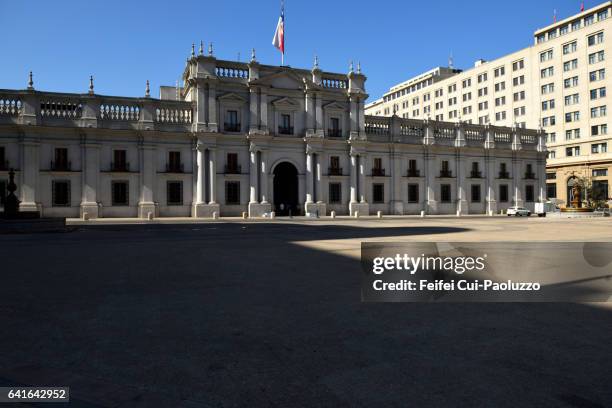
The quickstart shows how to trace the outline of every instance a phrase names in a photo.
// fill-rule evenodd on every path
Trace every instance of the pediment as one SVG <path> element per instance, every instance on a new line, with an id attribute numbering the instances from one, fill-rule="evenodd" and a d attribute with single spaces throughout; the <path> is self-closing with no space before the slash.
<path id="1" fill-rule="evenodd" d="M 336 102 L 332 102 L 323 106 L 324 109 L 328 111 L 345 111 L 346 109 L 346 107 Z"/>
<path id="2" fill-rule="evenodd" d="M 293 73 L 288 71 L 283 71 L 262 77 L 252 82 L 255 84 L 268 86 L 272 88 L 283 89 L 300 90 L 304 90 L 304 79 Z"/>
<path id="3" fill-rule="evenodd" d="M 246 103 L 246 99 L 243 97 L 235 93 L 231 92 L 218 97 L 218 100 L 221 101 L 228 103 L 241 104 Z"/>
<path id="4" fill-rule="evenodd" d="M 295 109 L 298 108 L 298 104 L 294 102 L 291 98 L 285 97 L 283 97 L 276 100 L 272 101 L 272 105 L 273 105 L 277 108 L 291 109 Z"/>

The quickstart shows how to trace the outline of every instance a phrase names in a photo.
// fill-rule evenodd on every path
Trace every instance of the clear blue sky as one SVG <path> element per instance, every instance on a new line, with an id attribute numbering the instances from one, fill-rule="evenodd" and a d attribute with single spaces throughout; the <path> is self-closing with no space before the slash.
<path id="1" fill-rule="evenodd" d="M 153 95 L 157 97 L 159 85 L 173 85 L 182 72 L 193 41 L 213 41 L 216 56 L 225 59 L 248 58 L 252 47 L 256 48 L 259 62 L 280 65 L 280 55 L 271 43 L 279 12 L 280 2 L 276 0 L 236 1 L 139 1 L 135 0 L 75 1 L 18 1 L 0 0 L 0 25 L 3 39 L 0 48 L 0 88 L 26 88 L 28 70 L 34 71 L 36 89 L 70 92 L 87 92 L 89 74 L 94 75 L 96 92 L 109 95 L 140 96 L 144 94 L 145 80 L 150 79 Z M 433 67 L 447 64 L 449 53 L 453 54 L 456 68 L 469 68 L 477 58 L 492 59 L 532 44 L 532 34 L 535 29 L 552 23 L 554 8 L 560 20 L 579 11 L 580 1 L 571 0 L 459 1 L 433 1 L 379 0 L 364 6 L 362 1 L 286 0 L 286 63 L 295 67 L 311 67 L 314 54 L 318 54 L 322 70 L 347 73 L 349 60 L 361 61 L 364 73 L 368 76 L 367 87 L 371 100 L 378 97 L 392 85 Z M 585 9 L 604 1 L 585 1 Z"/>

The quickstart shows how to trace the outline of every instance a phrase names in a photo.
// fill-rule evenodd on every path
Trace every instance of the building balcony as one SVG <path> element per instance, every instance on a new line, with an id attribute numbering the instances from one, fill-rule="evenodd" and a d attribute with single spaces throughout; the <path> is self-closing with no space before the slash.
<path id="1" fill-rule="evenodd" d="M 287 135 L 293 135 L 294 131 L 294 129 L 293 127 L 289 127 L 279 126 L 278 129 L 278 134 Z"/>
<path id="2" fill-rule="evenodd" d="M 60 162 L 55 161 L 51 161 L 50 165 L 50 169 L 53 171 L 71 171 L 71 162 L 67 161 L 58 161 Z"/>
<path id="3" fill-rule="evenodd" d="M 183 173 L 184 171 L 184 167 L 182 163 L 174 163 L 170 164 L 166 164 L 166 172 L 169 173 Z"/>
<path id="4" fill-rule="evenodd" d="M 385 176 L 385 169 L 383 168 L 372 168 L 372 176 L 377 177 Z"/>
<path id="5" fill-rule="evenodd" d="M 328 170 L 328 175 L 333 176 L 342 176 L 343 174 L 343 169 L 339 167 L 329 167 Z"/>
<path id="6" fill-rule="evenodd" d="M 408 169 L 407 176 L 408 177 L 420 177 L 420 170 L 416 169 Z"/>
<path id="7" fill-rule="evenodd" d="M 130 166 L 131 165 L 127 162 L 111 162 L 111 172 L 129 172 Z"/>
<path id="8" fill-rule="evenodd" d="M 442 170 L 441 169 L 439 178 L 452 178 L 452 171 L 448 170 Z"/>
<path id="9" fill-rule="evenodd" d="M 342 135 L 342 130 L 340 129 L 333 129 L 333 128 L 327 130 L 327 136 L 330 137 L 341 137 Z"/>
<path id="10" fill-rule="evenodd" d="M 498 178 L 501 179 L 509 179 L 510 177 L 508 172 L 507 171 L 505 172 L 501 172 L 500 170 Z"/>
<path id="11" fill-rule="evenodd" d="M 470 173 L 470 178 L 482 178 L 482 172 L 480 171 L 476 171 L 472 170 Z"/>
<path id="12" fill-rule="evenodd" d="M 224 123 L 224 130 L 228 132 L 240 132 L 241 130 L 241 124 L 239 123 Z"/>
<path id="13" fill-rule="evenodd" d="M 225 168 L 225 174 L 241 174 L 241 166 L 239 165 L 226 165 Z"/>
<path id="14" fill-rule="evenodd" d="M 531 172 L 526 172 L 524 177 L 525 179 L 529 179 L 532 180 L 536 178 L 535 175 L 535 173 Z"/>

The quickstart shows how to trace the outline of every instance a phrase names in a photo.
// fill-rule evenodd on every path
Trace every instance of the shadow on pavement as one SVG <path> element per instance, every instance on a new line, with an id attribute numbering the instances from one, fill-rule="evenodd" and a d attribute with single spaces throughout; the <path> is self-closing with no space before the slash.
<path id="1" fill-rule="evenodd" d="M 72 395 L 82 403 L 118 407 L 147 406 L 214 407 L 237 406 L 509 406 L 611 406 L 612 392 L 609 386 L 612 315 L 605 309 L 576 304 L 361 304 L 359 260 L 298 245 L 294 241 L 458 233 L 466 229 L 446 227 L 368 228 L 335 225 L 255 224 L 218 223 L 214 224 L 113 226 L 81 227 L 71 234 L 40 234 L 0 237 L 0 256 L 2 260 L 0 362 L 0 380 L 20 384 L 70 386 Z"/>

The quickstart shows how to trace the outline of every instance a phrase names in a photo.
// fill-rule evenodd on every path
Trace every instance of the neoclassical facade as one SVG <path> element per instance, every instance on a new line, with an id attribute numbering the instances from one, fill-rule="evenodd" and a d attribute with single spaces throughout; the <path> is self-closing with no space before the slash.
<path id="1" fill-rule="evenodd" d="M 365 79 L 359 67 L 346 74 L 323 72 L 316 61 L 312 70 L 259 64 L 254 55 L 249 63 L 220 60 L 201 49 L 187 60 L 181 87 L 161 87 L 159 100 L 150 96 L 148 82 L 144 98 L 96 95 L 92 78 L 88 94 L 42 92 L 35 89 L 31 76 L 26 90 L 0 90 L 0 197 L 4 198 L 9 169 L 15 169 L 21 210 L 40 210 L 43 216 L 82 217 L 188 217 L 237 216 L 246 211 L 250 217 L 261 217 L 274 211 L 278 215 L 371 214 L 380 211 L 386 214 L 473 214 L 496 213 L 514 204 L 533 208 L 533 202 L 545 200 L 545 134 L 534 130 L 364 115 Z"/>

